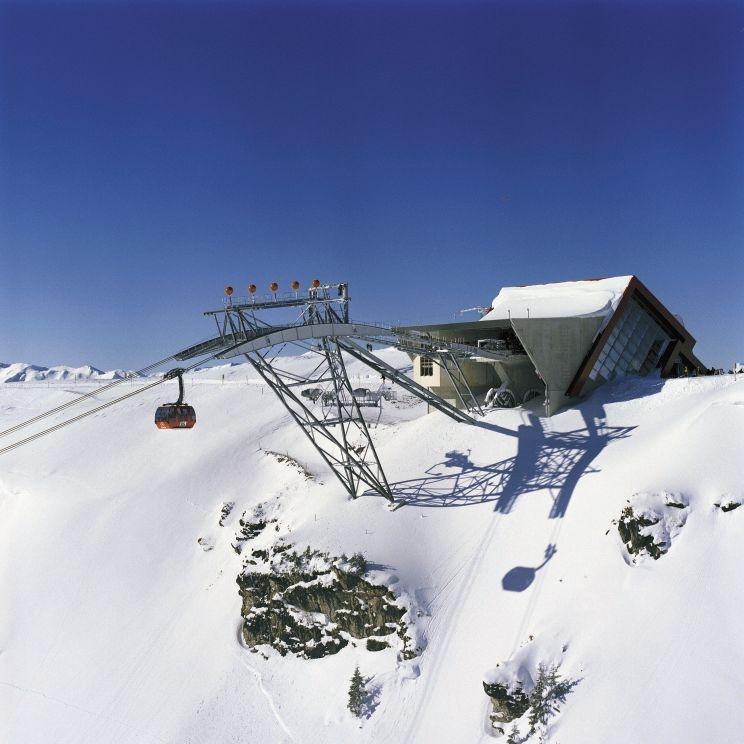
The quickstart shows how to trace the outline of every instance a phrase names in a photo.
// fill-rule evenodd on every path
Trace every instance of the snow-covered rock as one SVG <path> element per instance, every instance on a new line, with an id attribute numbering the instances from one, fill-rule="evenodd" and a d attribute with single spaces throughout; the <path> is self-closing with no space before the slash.
<path id="1" fill-rule="evenodd" d="M 624 508 L 618 521 L 618 530 L 631 562 L 635 563 L 645 556 L 657 559 L 668 552 L 674 539 L 679 534 L 687 519 L 689 502 L 683 494 L 662 493 L 636 493 Z"/>
<path id="2" fill-rule="evenodd" d="M 279 542 L 266 549 L 258 549 L 251 552 L 237 581 L 242 599 L 243 639 L 248 647 L 271 646 L 283 655 L 290 652 L 308 659 L 315 659 L 337 653 L 351 642 L 363 640 L 368 650 L 377 651 L 392 646 L 388 638 L 398 636 L 394 645 L 400 648 L 401 658 L 408 659 L 414 656 L 404 619 L 406 609 L 385 585 L 374 583 L 367 573 L 367 563 L 361 555 L 337 557 L 307 547 L 304 552 L 298 552 L 288 543 Z"/>

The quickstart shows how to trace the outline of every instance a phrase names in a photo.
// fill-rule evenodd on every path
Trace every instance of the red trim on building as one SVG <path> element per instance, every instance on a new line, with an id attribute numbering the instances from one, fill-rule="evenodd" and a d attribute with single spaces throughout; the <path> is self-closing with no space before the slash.
<path id="1" fill-rule="evenodd" d="M 587 382 L 590 373 L 606 342 L 632 299 L 636 299 L 650 311 L 662 325 L 666 327 L 676 341 L 665 354 L 660 365 L 663 377 L 669 375 L 677 359 L 682 358 L 695 369 L 702 371 L 706 369 L 692 353 L 692 349 L 695 344 L 695 339 L 689 332 L 643 283 L 634 276 L 632 276 L 615 310 L 606 326 L 595 340 L 573 379 L 566 392 L 566 396 L 580 396 Z"/>

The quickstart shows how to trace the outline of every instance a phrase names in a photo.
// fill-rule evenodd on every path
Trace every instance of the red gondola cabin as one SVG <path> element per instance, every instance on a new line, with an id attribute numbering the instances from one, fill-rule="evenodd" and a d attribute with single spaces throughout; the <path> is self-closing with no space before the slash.
<path id="1" fill-rule="evenodd" d="M 190 429 L 194 427 L 196 423 L 196 415 L 193 407 L 183 402 L 184 393 L 183 376 L 184 369 L 179 368 L 168 371 L 164 376 L 164 380 L 177 378 L 179 385 L 179 395 L 178 400 L 174 403 L 168 403 L 161 405 L 156 409 L 155 418 L 155 423 L 158 429 Z"/>
<path id="2" fill-rule="evenodd" d="M 165 404 L 158 407 L 155 414 L 155 424 L 160 429 L 189 429 L 194 427 L 196 423 L 196 415 L 193 407 L 186 404 Z"/>

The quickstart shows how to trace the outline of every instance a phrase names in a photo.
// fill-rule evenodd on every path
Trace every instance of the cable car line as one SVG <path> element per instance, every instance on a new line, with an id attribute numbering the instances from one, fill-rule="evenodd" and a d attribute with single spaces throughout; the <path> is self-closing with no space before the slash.
<path id="1" fill-rule="evenodd" d="M 241 342 L 218 352 L 187 367 L 171 370 L 160 379 L 79 415 L 48 428 L 0 449 L 0 456 L 21 446 L 98 412 L 176 377 L 179 377 L 179 386 L 182 393 L 182 375 L 205 363 L 217 359 L 217 354 L 232 350 L 242 345 L 245 341 Z M 1 436 L 61 410 L 77 402 L 123 382 L 131 378 L 124 378 L 100 389 L 31 419 L 1 433 Z M 172 355 L 139 371 L 150 370 L 176 357 Z"/>
<path id="2" fill-rule="evenodd" d="M 118 403 L 124 400 L 165 382 L 165 378 L 162 378 L 136 390 L 130 392 L 113 400 L 98 406 L 92 409 L 39 432 L 19 441 L 0 449 L 0 455 L 4 454 L 14 449 L 60 429 L 66 426 Z"/>
<path id="3" fill-rule="evenodd" d="M 60 412 L 78 403 L 95 396 L 125 382 L 146 374 L 156 368 L 174 359 L 176 356 L 170 356 L 132 373 L 128 373 L 125 377 L 117 380 L 97 389 L 40 414 L 0 432 L 0 437 L 5 436 L 56 413 Z"/>

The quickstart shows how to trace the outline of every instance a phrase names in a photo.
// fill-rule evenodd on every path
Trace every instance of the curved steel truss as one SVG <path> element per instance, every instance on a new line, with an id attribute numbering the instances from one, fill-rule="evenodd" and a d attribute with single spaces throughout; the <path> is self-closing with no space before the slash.
<path id="1" fill-rule="evenodd" d="M 358 401 L 359 393 L 352 388 L 343 359 L 344 352 L 374 369 L 382 376 L 459 422 L 474 423 L 470 413 L 481 411 L 461 372 L 458 360 L 483 351 L 383 325 L 350 322 L 348 284 L 333 284 L 310 289 L 305 297 L 297 293 L 284 297 L 273 296 L 264 300 L 226 300 L 223 308 L 205 313 L 215 319 L 219 335 L 181 351 L 174 358 L 187 360 L 210 352 L 218 359 L 245 356 L 265 382 L 271 388 L 335 474 L 351 497 L 356 498 L 367 488 L 393 502 L 393 496 Z M 446 371 L 458 392 L 464 410 L 459 409 L 373 354 L 373 344 L 393 345 L 406 351 L 431 358 Z M 280 351 L 287 345 L 293 345 L 317 355 L 317 365 L 310 374 L 300 374 L 283 369 Z M 260 317 L 266 310 L 297 308 L 300 316 L 292 323 L 271 325 Z"/>

